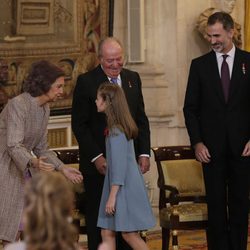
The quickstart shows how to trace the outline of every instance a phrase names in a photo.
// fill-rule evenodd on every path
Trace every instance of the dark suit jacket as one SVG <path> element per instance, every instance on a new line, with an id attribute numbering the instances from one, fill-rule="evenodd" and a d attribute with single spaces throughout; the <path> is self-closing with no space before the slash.
<path id="1" fill-rule="evenodd" d="M 79 76 L 76 85 L 73 96 L 72 113 L 72 128 L 79 145 L 80 155 L 80 169 L 86 174 L 97 174 L 97 171 L 95 167 L 91 162 L 92 159 L 101 153 L 105 154 L 105 139 L 104 132 L 106 125 L 105 115 L 102 113 L 98 113 L 95 102 L 96 98 L 97 90 L 100 84 L 108 80 L 100 65 L 93 70 Z M 138 127 L 139 131 L 138 137 L 135 141 L 135 147 L 136 155 L 145 154 L 150 154 L 150 133 L 148 120 L 144 110 L 144 103 L 141 88 L 141 81 L 138 73 L 125 69 L 120 72 L 122 83 L 122 87 L 125 93 L 131 113 Z"/>
<path id="2" fill-rule="evenodd" d="M 216 55 L 214 51 L 193 60 L 191 64 L 185 100 L 184 107 L 184 112 L 186 124 L 192 145 L 202 141 L 208 148 L 212 157 L 219 157 L 227 146 L 235 156 L 240 156 L 243 150 L 245 145 L 250 138 L 250 53 L 240 50 L 236 48 L 232 74 L 231 79 L 228 103 L 225 103 L 220 77 L 217 64 Z"/>

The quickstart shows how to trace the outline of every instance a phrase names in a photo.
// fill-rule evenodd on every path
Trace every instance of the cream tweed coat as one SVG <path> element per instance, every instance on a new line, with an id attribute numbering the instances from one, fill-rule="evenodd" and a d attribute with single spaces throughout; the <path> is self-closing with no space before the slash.
<path id="1" fill-rule="evenodd" d="M 42 156 L 48 157 L 46 161 L 53 164 L 56 168 L 63 164 L 55 155 L 55 154 L 47 149 L 47 127 L 49 115 L 49 105 L 39 106 L 36 98 L 27 93 L 23 93 L 9 101 L 3 110 L 0 115 L 0 239 L 10 241 L 14 241 L 20 224 L 24 201 L 23 197 L 24 193 L 24 174 L 29 161 L 32 157 L 32 151 L 37 157 Z M 38 171 L 30 167 L 31 175 L 35 175 Z"/>

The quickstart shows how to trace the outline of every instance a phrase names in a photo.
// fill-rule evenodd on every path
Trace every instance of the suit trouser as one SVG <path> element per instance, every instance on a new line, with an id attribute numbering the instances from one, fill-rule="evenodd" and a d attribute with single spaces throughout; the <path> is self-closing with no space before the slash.
<path id="1" fill-rule="evenodd" d="M 104 180 L 104 176 L 100 175 L 84 175 L 84 183 L 86 199 L 86 211 L 85 215 L 87 231 L 88 243 L 88 250 L 97 250 L 98 246 L 101 242 L 102 241 L 101 236 L 101 232 L 100 228 L 97 227 L 97 223 L 99 208 L 102 192 Z M 117 242 L 116 249 L 123 250 L 129 250 L 131 249 L 123 239 L 122 240 L 121 234 L 117 234 L 116 238 Z"/>
<path id="2" fill-rule="evenodd" d="M 206 190 L 208 206 L 208 250 L 247 250 L 248 221 L 249 203 L 249 185 L 250 161 L 249 157 L 242 157 L 236 158 L 229 154 L 227 154 L 215 160 L 213 160 L 208 164 L 204 164 L 203 168 Z"/>

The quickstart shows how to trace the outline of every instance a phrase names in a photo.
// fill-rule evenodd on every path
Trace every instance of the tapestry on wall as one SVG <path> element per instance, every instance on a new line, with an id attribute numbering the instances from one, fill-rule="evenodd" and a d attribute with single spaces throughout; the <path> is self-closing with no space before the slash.
<path id="1" fill-rule="evenodd" d="M 43 59 L 48 60 L 56 64 L 64 70 L 65 74 L 65 86 L 63 98 L 52 104 L 51 109 L 51 114 L 65 114 L 70 112 L 72 99 L 72 95 L 76 80 L 78 75 L 87 71 L 94 67 L 97 62 L 96 50 L 100 39 L 110 34 L 111 27 L 110 22 L 113 14 L 110 7 L 114 4 L 112 0 L 45 0 L 41 1 L 37 0 L 2 0 L 0 12 L 0 111 L 9 99 L 21 93 L 22 89 L 22 84 L 28 72 L 30 65 L 35 61 Z"/>

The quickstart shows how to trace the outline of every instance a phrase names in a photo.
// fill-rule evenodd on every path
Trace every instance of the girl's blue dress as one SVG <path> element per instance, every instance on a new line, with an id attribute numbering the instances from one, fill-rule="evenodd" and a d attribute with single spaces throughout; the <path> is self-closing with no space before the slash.
<path id="1" fill-rule="evenodd" d="M 97 227 L 108 229 L 115 231 L 121 231 L 128 232 L 144 230 L 154 227 L 155 223 L 155 220 L 149 200 L 143 177 L 135 157 L 133 140 L 128 141 L 124 133 L 117 128 L 113 128 L 109 136 L 106 137 L 106 146 L 107 168 L 99 211 Z M 117 194 L 116 205 L 116 211 L 114 215 L 107 215 L 105 212 L 105 208 L 111 187 L 112 184 L 120 185 L 120 188 Z"/>

